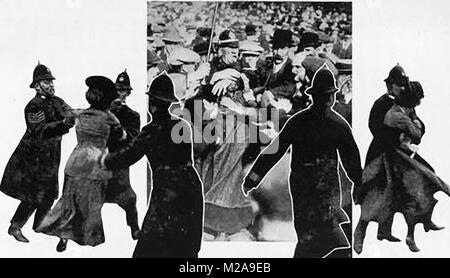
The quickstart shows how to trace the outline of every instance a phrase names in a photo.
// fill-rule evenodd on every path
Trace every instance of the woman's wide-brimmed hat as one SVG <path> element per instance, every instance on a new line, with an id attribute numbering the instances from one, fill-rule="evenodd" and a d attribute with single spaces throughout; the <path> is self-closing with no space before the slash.
<path id="1" fill-rule="evenodd" d="M 115 83 L 110 79 L 104 76 L 101 76 L 97 75 L 95 76 L 91 76 L 87 78 L 86 77 L 85 84 L 90 88 L 96 88 L 100 90 L 104 93 L 104 97 L 105 97 L 112 100 L 116 98 L 118 96 Z"/>

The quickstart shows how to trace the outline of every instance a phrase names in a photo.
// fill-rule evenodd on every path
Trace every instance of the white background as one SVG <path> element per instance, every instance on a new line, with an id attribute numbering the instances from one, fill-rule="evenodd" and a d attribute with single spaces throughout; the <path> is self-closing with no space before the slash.
<path id="1" fill-rule="evenodd" d="M 0 1 L 0 73 L 2 86 L 2 109 L 0 109 L 0 124 L 2 128 L 0 139 L 0 170 L 2 174 L 8 160 L 25 131 L 25 124 L 23 110 L 28 102 L 34 97 L 35 92 L 28 87 L 32 79 L 32 72 L 38 61 L 50 68 L 55 78 L 56 94 L 61 97 L 74 108 L 87 108 L 88 104 L 84 95 L 86 91 L 85 78 L 91 75 L 104 75 L 115 81 L 118 74 L 126 68 L 134 89 L 128 101 L 129 106 L 140 112 L 142 124 L 146 122 L 146 97 L 144 93 L 146 88 L 146 5 L 145 1 L 79 0 L 55 0 L 33 1 Z M 61 255 L 54 250 L 59 239 L 41 234 L 37 234 L 32 231 L 32 218 L 23 229 L 23 233 L 31 242 L 27 244 L 16 242 L 7 232 L 10 220 L 20 202 L 0 193 L 0 257 L 130 257 L 136 243 L 132 240 L 125 218 L 125 213 L 116 205 L 106 204 L 103 209 L 103 219 L 106 238 L 106 243 L 94 248 L 90 247 L 81 247 L 69 241 L 67 251 Z M 146 182 L 145 161 L 142 160 L 131 168 L 132 184 L 138 196 L 138 206 L 141 222 L 146 208 Z M 76 144 L 75 132 L 73 128 L 70 133 L 62 138 L 62 156 L 60 170 L 60 187 L 62 190 L 63 172 L 68 157 Z"/>
<path id="2" fill-rule="evenodd" d="M 450 123 L 447 112 L 450 105 L 450 96 L 446 83 L 450 75 L 450 60 L 447 53 L 450 48 L 450 26 L 449 22 L 450 6 L 449 2 L 444 0 L 435 1 L 403 0 L 388 1 L 384 0 L 358 1 L 353 2 L 354 13 L 353 79 L 353 112 L 354 133 L 364 162 L 366 153 L 372 137 L 368 128 L 368 118 L 370 109 L 374 101 L 386 91 L 384 81 L 390 69 L 397 63 L 403 66 L 410 79 L 420 81 L 425 91 L 425 98 L 416 112 L 426 125 L 426 132 L 421 143 L 419 152 L 435 169 L 439 176 L 450 183 L 450 168 L 448 160 L 450 156 L 449 139 Z M 441 192 L 434 194 L 439 201 L 434 210 L 433 222 L 447 227 L 441 231 L 425 233 L 421 224 L 416 226 L 416 243 L 422 252 L 412 254 L 404 242 L 407 229 L 403 216 L 396 213 L 392 233 L 403 240 L 401 243 L 381 242 L 376 239 L 377 224 L 373 223 L 369 225 L 362 255 L 357 257 L 450 257 L 450 198 Z M 354 220 L 356 221 L 360 211 L 359 206 L 354 209 Z"/>
<path id="3" fill-rule="evenodd" d="M 50 68 L 55 77 L 56 93 L 76 109 L 88 107 L 84 95 L 86 88 L 83 81 L 87 76 L 101 74 L 115 80 L 117 74 L 127 68 L 134 90 L 128 101 L 130 106 L 141 113 L 141 122 L 145 124 L 146 48 L 146 1 L 96 0 L 45 0 L 41 1 L 23 0 L 10 1 L 0 0 L 0 75 L 2 95 L 0 150 L 0 168 L 1 174 L 25 130 L 23 110 L 28 101 L 34 96 L 34 91 L 28 88 L 34 68 L 39 60 Z M 420 147 L 420 153 L 431 163 L 442 178 L 450 183 L 450 169 L 446 158 L 450 156 L 450 149 L 447 144 L 449 126 L 446 111 L 450 104 L 450 99 L 445 82 L 450 74 L 450 60 L 446 55 L 450 46 L 450 27 L 447 16 L 450 12 L 450 7 L 446 0 L 424 1 L 398 0 L 392 1 L 370 0 L 358 0 L 353 3 L 353 24 L 354 40 L 353 57 L 354 133 L 364 160 L 371 137 L 367 124 L 369 111 L 373 103 L 386 90 L 383 81 L 392 66 L 399 62 L 411 78 L 422 82 L 426 97 L 417 112 L 427 126 L 427 132 Z M 125 214 L 117 205 L 106 204 L 103 209 L 103 220 L 107 242 L 94 248 L 81 247 L 70 241 L 67 251 L 61 254 L 54 250 L 59 239 L 32 232 L 32 218 L 22 231 L 32 241 L 27 244 L 17 242 L 7 234 L 9 222 L 19 202 L 0 193 L 0 257 L 130 257 L 135 246 L 125 221 Z M 414 254 L 409 251 L 404 242 L 394 243 L 376 241 L 376 224 L 369 225 L 363 253 L 360 257 L 450 257 L 450 199 L 442 193 L 437 193 L 439 202 L 435 209 L 433 221 L 448 228 L 438 232 L 424 233 L 421 225 L 417 225 L 416 240 L 421 252 Z M 291 257 L 295 246 L 293 242 L 275 243 L 203 243 L 200 257 Z M 146 210 L 146 182 L 145 161 L 141 160 L 131 168 L 131 182 L 138 196 L 138 207 L 140 222 Z M 63 138 L 63 148 L 60 172 L 60 182 L 66 160 L 76 143 L 74 130 Z M 403 239 L 406 235 L 406 225 L 402 216 L 396 215 L 393 233 Z M 355 221 L 359 215 L 359 206 L 354 213 Z"/>

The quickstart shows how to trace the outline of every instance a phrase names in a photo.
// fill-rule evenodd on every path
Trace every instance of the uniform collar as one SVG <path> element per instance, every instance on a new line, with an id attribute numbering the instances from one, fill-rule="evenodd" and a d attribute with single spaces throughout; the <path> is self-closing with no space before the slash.
<path id="1" fill-rule="evenodd" d="M 391 94 L 387 93 L 386 92 L 387 97 L 391 99 L 391 100 L 395 100 L 395 96 Z"/>
<path id="2" fill-rule="evenodd" d="M 36 98 L 38 98 L 44 100 L 48 99 L 49 97 L 43 94 L 36 93 Z"/>

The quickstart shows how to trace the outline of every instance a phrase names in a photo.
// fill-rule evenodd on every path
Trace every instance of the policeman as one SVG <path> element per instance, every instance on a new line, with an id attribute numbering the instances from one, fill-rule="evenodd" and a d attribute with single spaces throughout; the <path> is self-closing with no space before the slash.
<path id="1" fill-rule="evenodd" d="M 115 84 L 119 97 L 112 103 L 110 111 L 118 118 L 127 135 L 126 139 L 121 141 L 108 141 L 108 147 L 111 152 L 119 151 L 121 149 L 131 142 L 140 132 L 140 114 L 128 107 L 126 103 L 126 99 L 131 93 L 132 88 L 130 84 L 130 79 L 125 68 L 125 71 L 119 74 Z M 129 168 L 114 170 L 113 176 L 108 182 L 108 183 L 105 195 L 105 203 L 117 203 L 126 213 L 126 217 L 127 223 L 131 230 L 131 235 L 134 240 L 138 239 L 139 233 L 138 217 L 136 205 L 136 195 L 130 184 L 129 172 Z"/>
<path id="2" fill-rule="evenodd" d="M 149 88 L 149 109 L 152 114 L 152 122 L 146 125 L 136 137 L 128 146 L 117 152 L 111 153 L 102 159 L 103 163 L 107 168 L 114 169 L 128 167 L 136 162 L 142 157 L 146 155 L 152 169 L 153 188 L 151 194 L 150 205 L 143 222 L 139 239 L 132 257 L 173 257 L 186 258 L 197 257 L 201 245 L 203 214 L 203 197 L 201 181 L 193 167 L 192 151 L 192 142 L 179 141 L 173 136 L 172 132 L 175 126 L 183 125 L 190 130 L 189 124 L 183 120 L 173 119 L 169 112 L 170 104 L 178 100 L 172 80 L 165 72 L 154 79 Z"/>
<path id="3" fill-rule="evenodd" d="M 384 80 L 387 88 L 387 92 L 377 99 L 372 107 L 369 117 L 369 128 L 373 137 L 366 156 L 365 166 L 369 165 L 375 158 L 386 152 L 391 151 L 399 145 L 399 131 L 384 124 L 385 115 L 394 104 L 395 99 L 409 86 L 409 79 L 404 70 L 398 63 L 390 71 L 388 77 Z M 401 241 L 397 237 L 393 236 L 391 232 L 394 214 L 392 214 L 386 220 L 379 224 L 377 240 L 387 240 L 393 242 L 397 242 Z M 354 247 L 356 252 L 359 253 L 362 251 L 362 246 L 368 222 L 361 220 L 355 230 L 354 237 Z M 354 193 L 355 204 L 361 204 L 364 199 L 367 192 L 359 187 L 355 186 Z M 423 225 L 429 230 L 438 230 L 443 228 L 430 221 Z M 416 154 L 415 159 L 418 160 L 428 168 L 433 171 L 432 167 L 424 160 Z"/>
<path id="4" fill-rule="evenodd" d="M 244 180 L 243 189 L 245 194 L 257 186 L 277 162 L 281 159 L 288 149 L 292 146 L 292 154 L 290 178 L 290 188 L 293 201 L 294 224 L 298 239 L 294 257 L 324 257 L 335 249 L 348 247 L 348 241 L 340 225 L 349 220 L 341 206 L 341 192 L 338 171 L 338 161 L 337 152 L 348 175 L 355 184 L 359 184 L 361 177 L 361 169 L 359 152 L 348 124 L 331 109 L 335 101 L 335 94 L 338 90 L 335 84 L 334 76 L 327 66 L 323 65 L 314 76 L 311 87 L 305 92 L 312 96 L 313 104 L 308 108 L 296 114 L 289 119 L 278 136 L 257 159 L 255 163 Z"/>
<path id="5" fill-rule="evenodd" d="M 58 173 L 60 161 L 62 135 L 66 134 L 74 124 L 74 117 L 69 106 L 59 97 L 55 96 L 54 77 L 49 68 L 38 62 L 33 73 L 33 80 L 29 87 L 36 90 L 36 96 L 25 106 L 25 117 L 27 128 L 25 133 L 6 166 L 0 186 L 0 190 L 7 195 L 21 201 L 11 221 L 11 225 L 8 230 L 8 234 L 12 235 L 17 240 L 21 242 L 28 242 L 27 238 L 22 234 L 21 229 L 35 211 L 33 229 L 36 229 L 43 218 L 50 209 L 58 195 Z"/>
<path id="6" fill-rule="evenodd" d="M 206 79 L 207 86 L 204 91 L 211 91 L 213 96 L 219 96 L 228 92 L 229 91 L 243 89 L 244 85 L 241 75 L 241 66 L 238 61 L 239 55 L 239 42 L 235 33 L 231 30 L 227 29 L 220 33 L 218 45 L 218 56 L 214 58 L 210 63 L 211 68 L 209 76 Z"/>
<path id="7" fill-rule="evenodd" d="M 374 159 L 387 150 L 395 148 L 398 144 L 398 134 L 396 130 L 384 124 L 384 118 L 389 109 L 394 105 L 394 101 L 401 91 L 405 90 L 409 80 L 403 68 L 398 64 L 390 70 L 388 77 L 384 80 L 387 88 L 387 92 L 377 99 L 372 107 L 369 117 L 369 128 L 373 136 L 373 138 L 368 150 L 366 157 L 365 165 L 367 165 Z M 396 242 L 401 241 L 391 234 L 391 230 L 393 219 L 393 215 L 387 220 L 379 225 L 377 238 L 381 240 L 385 239 L 389 241 Z M 360 188 L 355 187 L 354 195 L 356 204 L 360 204 L 365 193 L 359 191 Z M 364 238 L 359 234 L 355 232 L 355 245 L 359 244 L 361 238 Z"/>

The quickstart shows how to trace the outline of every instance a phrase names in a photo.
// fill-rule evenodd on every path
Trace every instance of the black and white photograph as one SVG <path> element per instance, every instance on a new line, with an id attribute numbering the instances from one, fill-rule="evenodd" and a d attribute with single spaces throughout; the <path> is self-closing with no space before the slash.
<path id="1" fill-rule="evenodd" d="M 49 258 L 131 257 L 139 235 L 142 220 L 147 206 L 145 162 L 123 169 L 104 169 L 97 161 L 102 154 L 116 152 L 129 144 L 146 122 L 144 105 L 146 85 L 145 76 L 145 3 L 103 0 L 99 1 L 51 1 L 3 1 L 0 13 L 0 31 L 2 44 L 0 54 L 3 64 L 1 71 L 4 88 L 1 122 L 4 127 L 1 138 L 0 229 L 0 258 L 29 257 Z"/>
<path id="2" fill-rule="evenodd" d="M 450 258 L 450 176 L 447 115 L 450 99 L 444 80 L 450 75 L 450 60 L 445 57 L 450 47 L 449 6 L 444 0 L 426 2 L 417 0 L 305 1 L 229 1 L 19 0 L 1 2 L 0 17 L 0 74 L 4 90 L 0 120 L 3 130 L 0 139 L 0 258 L 177 258 L 185 261 L 176 271 L 188 272 L 196 258 L 346 258 Z"/>
<path id="3" fill-rule="evenodd" d="M 171 78 L 185 118 L 193 128 L 195 168 L 203 185 L 204 213 L 202 238 L 205 243 L 218 242 L 233 242 L 232 247 L 253 242 L 296 242 L 299 237 L 304 239 L 304 249 L 298 243 L 295 253 L 299 257 L 351 256 L 351 182 L 337 158 L 336 150 L 340 148 L 340 157 L 346 169 L 355 178 L 360 176 L 359 153 L 352 137 L 350 127 L 352 111 L 352 2 L 170 2 L 149 1 L 147 11 L 147 59 L 149 94 L 164 79 Z M 319 144 L 315 148 L 292 142 L 292 148 L 305 148 L 295 156 L 287 140 L 283 150 L 276 139 L 286 123 L 301 111 L 309 108 L 320 114 L 313 113 L 313 118 L 325 113 L 337 131 L 324 130 L 315 134 L 316 128 L 312 123 L 301 130 L 291 131 L 289 137 L 296 137 L 296 133 L 309 134 L 302 142 L 306 142 L 327 136 L 329 142 L 321 143 L 335 146 L 329 159 L 322 154 L 329 151 Z M 263 149 L 276 156 L 257 172 L 267 174 L 256 189 L 247 196 L 242 182 Z M 294 189 L 307 186 L 300 181 L 310 179 L 308 187 L 329 176 L 330 180 L 322 185 L 323 189 Z M 332 142 L 343 134 L 349 142 Z M 295 174 L 290 171 L 304 171 L 305 176 Z M 315 73 L 321 70 L 320 77 L 314 82 Z M 324 160 L 324 166 L 311 161 Z M 332 216 L 328 219 L 329 210 L 333 210 Z M 311 107 L 313 100 L 318 103 Z M 308 172 L 317 172 L 310 176 Z"/>
<path id="4" fill-rule="evenodd" d="M 414 258 L 449 257 L 450 238 L 448 213 L 450 204 L 450 168 L 447 161 L 450 150 L 447 146 L 449 131 L 445 112 L 450 102 L 450 96 L 446 93 L 445 81 L 449 73 L 449 61 L 444 57 L 450 46 L 450 36 L 447 16 L 450 8 L 444 0 L 427 3 L 420 1 L 389 1 L 379 0 L 354 3 L 354 8 L 360 15 L 355 17 L 355 57 L 353 117 L 353 131 L 360 150 L 364 167 L 361 186 L 354 189 L 355 205 L 353 209 L 354 245 L 354 258 Z"/>

